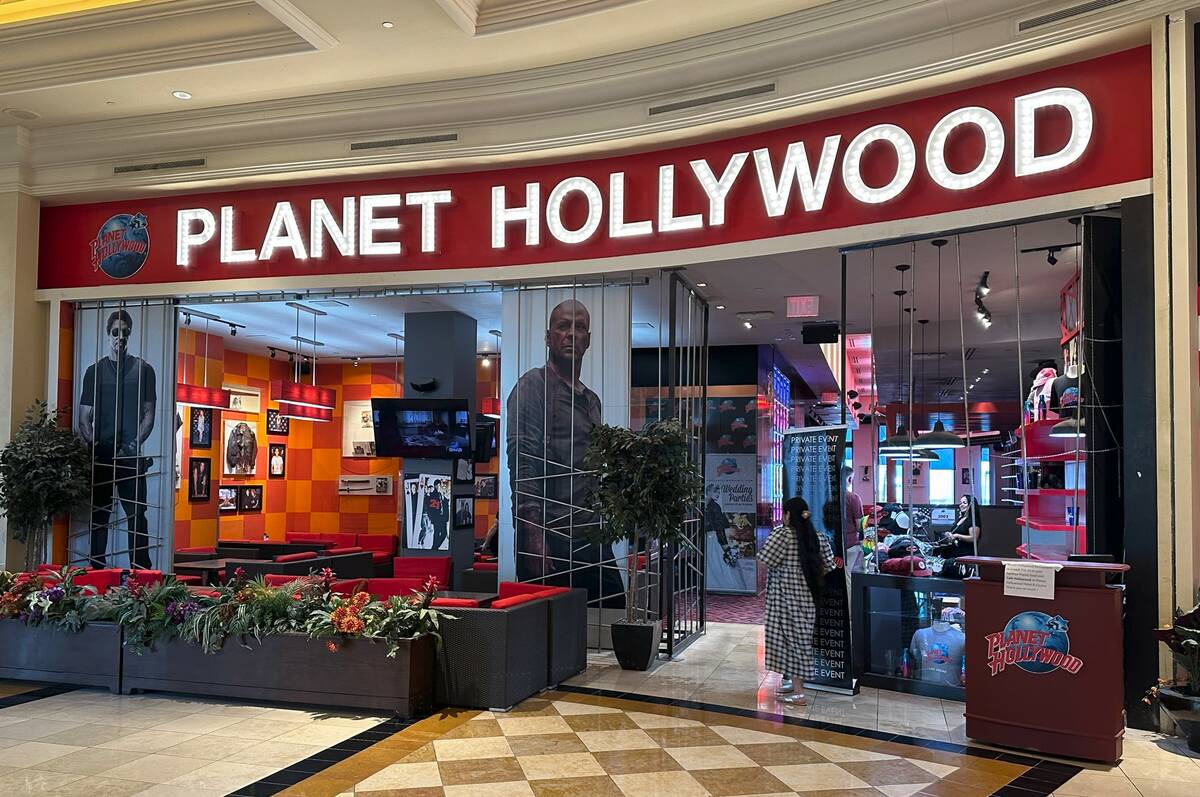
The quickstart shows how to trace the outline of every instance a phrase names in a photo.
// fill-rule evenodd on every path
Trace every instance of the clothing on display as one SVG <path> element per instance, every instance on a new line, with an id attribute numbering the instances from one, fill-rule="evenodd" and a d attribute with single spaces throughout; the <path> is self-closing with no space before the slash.
<path id="1" fill-rule="evenodd" d="M 1062 418 L 1072 418 L 1076 416 L 1080 397 L 1078 376 L 1074 377 L 1063 375 L 1053 380 L 1050 397 L 1050 408 Z"/>
<path id="2" fill-rule="evenodd" d="M 960 686 L 965 654 L 965 636 L 962 630 L 938 619 L 930 626 L 918 630 L 913 636 L 909 649 L 917 666 L 919 679 L 924 682 L 952 686 Z"/>

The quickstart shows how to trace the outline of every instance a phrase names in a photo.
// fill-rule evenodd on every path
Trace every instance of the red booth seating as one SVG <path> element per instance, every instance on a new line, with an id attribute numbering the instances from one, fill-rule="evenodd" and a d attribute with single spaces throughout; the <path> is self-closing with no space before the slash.
<path id="1" fill-rule="evenodd" d="M 109 568 L 105 569 L 94 570 L 75 577 L 74 582 L 77 586 L 93 586 L 100 595 L 113 588 L 120 586 L 121 582 L 122 570 L 118 568 Z"/>
<path id="2" fill-rule="evenodd" d="M 285 541 L 291 543 L 325 543 L 332 547 L 337 546 L 343 547 L 357 545 L 356 535 L 352 533 L 338 533 L 334 532 L 324 533 L 310 533 L 288 532 L 285 536 Z"/>
<path id="3" fill-rule="evenodd" d="M 399 577 L 401 578 L 372 578 L 367 580 L 366 589 L 373 597 L 382 600 L 394 596 L 406 597 L 421 589 L 424 584 L 424 578 Z"/>
<path id="4" fill-rule="evenodd" d="M 183 575 L 173 574 L 176 581 L 181 584 L 188 585 L 194 585 L 198 586 L 202 584 L 202 578 L 198 575 Z"/>
<path id="5" fill-rule="evenodd" d="M 364 548 L 360 546 L 346 546 L 348 547 L 329 548 L 323 553 L 328 556 L 332 556 L 363 552 Z"/>
<path id="6" fill-rule="evenodd" d="M 392 535 L 378 534 L 358 534 L 356 544 L 372 553 L 376 576 L 385 577 L 392 575 L 392 567 L 391 563 L 397 552 L 398 537 Z"/>
<path id="7" fill-rule="evenodd" d="M 476 570 L 478 572 L 498 572 L 498 563 L 494 562 L 488 562 L 480 561 L 475 563 L 472 569 Z"/>
<path id="8" fill-rule="evenodd" d="M 397 578 L 417 578 L 423 583 L 430 577 L 434 578 L 441 589 L 449 589 L 451 585 L 452 558 L 448 557 L 396 557 L 393 561 L 393 576 Z"/>
<path id="9" fill-rule="evenodd" d="M 498 596 L 501 600 L 517 596 L 530 595 L 545 597 L 562 594 L 570 592 L 570 588 L 564 587 L 552 586 L 536 583 L 508 582 L 501 582 L 498 586 Z"/>
<path id="10" fill-rule="evenodd" d="M 479 600 L 464 598 L 450 598 L 435 598 L 431 603 L 432 607 L 443 608 L 478 608 L 480 604 Z"/>
<path id="11" fill-rule="evenodd" d="M 163 578 L 162 570 L 130 570 L 127 583 L 135 583 L 144 587 L 148 587 L 162 582 Z"/>
<path id="12" fill-rule="evenodd" d="M 176 549 L 176 553 L 199 554 L 210 554 L 215 556 L 217 551 L 216 546 L 194 546 Z"/>
<path id="13" fill-rule="evenodd" d="M 277 555 L 273 560 L 278 563 L 287 563 L 314 559 L 318 558 L 318 553 L 314 551 L 306 551 L 297 553 Z"/>
<path id="14" fill-rule="evenodd" d="M 545 600 L 548 604 L 547 639 L 547 684 L 554 686 L 586 669 L 586 629 L 579 619 L 586 616 L 586 591 L 536 583 L 501 582 L 498 586 L 499 598 L 492 603 L 493 608 L 503 608 L 520 605 L 531 600 Z"/>

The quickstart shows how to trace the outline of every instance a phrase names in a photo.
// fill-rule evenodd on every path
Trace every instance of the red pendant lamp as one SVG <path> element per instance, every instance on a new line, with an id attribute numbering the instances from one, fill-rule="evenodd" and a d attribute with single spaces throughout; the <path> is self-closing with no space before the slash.
<path id="1" fill-rule="evenodd" d="M 280 416 L 302 420 L 328 422 L 333 420 L 333 410 L 329 408 L 317 407 L 281 402 L 279 406 Z"/>
<path id="2" fill-rule="evenodd" d="M 327 422 L 333 420 L 333 409 L 336 405 L 336 390 L 316 386 L 317 360 L 316 353 L 317 347 L 323 345 L 317 338 L 317 317 L 327 313 L 293 301 L 287 304 L 296 310 L 296 334 L 292 337 L 301 347 L 301 357 L 295 361 L 295 368 L 292 381 L 272 381 L 271 386 L 271 399 L 279 403 L 281 416 L 301 420 Z M 303 346 L 306 342 L 313 347 L 312 364 L 312 383 L 301 382 L 300 367 L 303 360 Z M 300 312 L 307 312 L 313 316 L 313 338 L 305 338 L 300 335 Z"/>
<path id="3" fill-rule="evenodd" d="M 186 369 L 183 382 L 176 382 L 176 405 L 218 409 L 228 409 L 231 402 L 231 392 L 222 388 L 208 387 L 207 381 L 208 322 L 210 319 L 206 317 L 205 321 L 204 372 L 204 384 L 192 384 L 186 382 Z M 185 325 L 190 325 L 193 313 L 184 312 Z"/>

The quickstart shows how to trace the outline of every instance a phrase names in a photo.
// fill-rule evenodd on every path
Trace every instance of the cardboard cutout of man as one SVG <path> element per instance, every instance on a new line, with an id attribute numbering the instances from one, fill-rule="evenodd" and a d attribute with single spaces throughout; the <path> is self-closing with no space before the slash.
<path id="1" fill-rule="evenodd" d="M 151 569 L 147 513 L 147 472 L 153 460 L 141 455 L 141 447 L 153 431 L 156 408 L 156 377 L 153 368 L 145 360 L 128 353 L 129 340 L 133 330 L 132 317 L 120 308 L 108 315 L 105 330 L 110 346 L 110 352 L 88 368 L 84 375 L 76 432 L 92 447 L 93 457 L 92 473 L 90 563 L 95 567 L 105 568 L 108 542 L 108 527 L 116 493 L 126 518 L 131 565 L 139 568 Z"/>
<path id="2" fill-rule="evenodd" d="M 602 405 L 599 396 L 580 381 L 583 360 L 591 344 L 591 320 L 587 307 L 573 298 L 559 303 L 550 314 L 546 335 L 547 363 L 522 375 L 509 395 L 507 406 L 506 452 L 512 484 L 518 580 L 587 588 L 590 603 L 598 601 L 603 593 L 605 607 L 623 606 L 623 586 L 618 572 L 611 566 L 600 568 L 600 561 L 613 562 L 611 547 L 595 545 L 587 536 L 599 521 L 589 499 L 595 483 L 583 462 L 593 428 L 602 422 Z"/>

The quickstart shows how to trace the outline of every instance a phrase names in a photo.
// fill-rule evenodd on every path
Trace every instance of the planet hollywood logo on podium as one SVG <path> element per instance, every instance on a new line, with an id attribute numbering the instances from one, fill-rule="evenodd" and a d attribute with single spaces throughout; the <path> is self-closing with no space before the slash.
<path id="1" fill-rule="evenodd" d="M 1027 611 L 1016 615 L 1007 623 L 1003 631 L 986 635 L 989 674 L 995 676 L 1011 665 L 1031 674 L 1045 674 L 1059 670 L 1075 675 L 1083 668 L 1083 660 L 1069 654 L 1070 644 L 1068 633 L 1069 622 L 1061 616 L 1051 616 L 1041 612 Z"/>
<path id="2" fill-rule="evenodd" d="M 150 244 L 147 220 L 143 213 L 132 214 L 122 213 L 110 217 L 100 228 L 94 240 L 90 242 L 91 263 L 94 271 L 102 271 L 112 279 L 126 279 L 134 275 L 147 261 Z"/>

